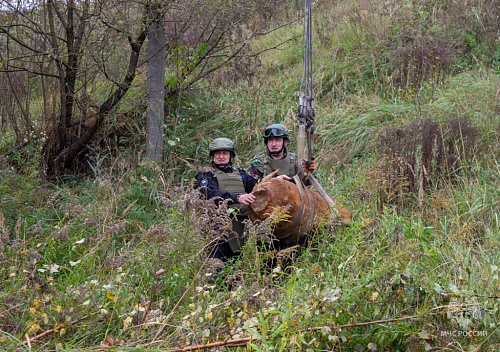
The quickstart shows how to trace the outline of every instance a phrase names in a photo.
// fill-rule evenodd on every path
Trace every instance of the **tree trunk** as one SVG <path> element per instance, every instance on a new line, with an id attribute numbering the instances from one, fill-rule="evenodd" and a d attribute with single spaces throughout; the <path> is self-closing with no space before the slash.
<path id="1" fill-rule="evenodd" d="M 163 16 L 154 5 L 148 8 L 148 15 L 152 23 L 149 28 L 148 37 L 148 69 L 147 73 L 148 95 L 148 105 L 146 127 L 146 157 L 156 162 L 160 161 L 163 152 L 164 114 L 165 80 L 165 30 L 163 24 Z"/>
<path id="2" fill-rule="evenodd" d="M 136 41 L 134 43 L 129 37 L 131 50 L 127 72 L 123 80 L 117 89 L 99 107 L 98 112 L 96 117 L 80 138 L 70 145 L 60 153 L 56 161 L 59 175 L 63 173 L 64 169 L 69 167 L 71 163 L 78 154 L 92 139 L 104 121 L 107 115 L 116 105 L 126 93 L 128 90 L 135 77 L 137 65 L 139 59 L 140 51 L 147 34 L 147 30 L 140 33 Z"/>

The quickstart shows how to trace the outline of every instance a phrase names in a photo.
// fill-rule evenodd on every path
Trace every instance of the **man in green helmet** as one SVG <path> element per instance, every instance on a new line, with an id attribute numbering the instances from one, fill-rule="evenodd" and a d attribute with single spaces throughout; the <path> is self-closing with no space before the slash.
<path id="1" fill-rule="evenodd" d="M 262 136 L 266 147 L 266 152 L 259 155 L 251 160 L 250 165 L 248 169 L 248 173 L 256 178 L 261 179 L 276 171 L 276 177 L 286 179 L 290 179 L 298 173 L 299 166 L 296 154 L 288 151 L 287 147 L 290 140 L 289 130 L 283 124 L 272 124 L 265 129 Z M 306 172 L 313 172 L 316 168 L 314 161 L 304 163 L 304 168 Z"/>
<path id="2" fill-rule="evenodd" d="M 218 204 L 225 200 L 229 201 L 228 206 L 235 210 L 232 225 L 233 230 L 237 235 L 229 234 L 222 238 L 212 246 L 210 256 L 212 258 L 218 258 L 225 262 L 229 258 L 239 255 L 241 248 L 244 243 L 243 233 L 244 227 L 243 220 L 247 219 L 247 205 L 252 204 L 256 198 L 251 192 L 258 181 L 243 169 L 233 167 L 232 163 L 236 155 L 235 145 L 233 141 L 227 138 L 218 138 L 209 143 L 209 154 L 211 158 L 212 170 L 199 172 L 195 177 L 195 181 L 194 188 L 200 190 L 206 199 L 214 199 Z"/>

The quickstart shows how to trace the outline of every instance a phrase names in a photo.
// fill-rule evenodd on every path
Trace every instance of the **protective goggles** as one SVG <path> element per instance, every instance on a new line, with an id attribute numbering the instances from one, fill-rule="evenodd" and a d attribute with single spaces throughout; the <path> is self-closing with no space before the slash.
<path id="1" fill-rule="evenodd" d="M 263 134 L 264 139 L 265 138 L 276 137 L 281 137 L 285 136 L 285 132 L 284 134 L 283 130 L 275 128 L 269 128 L 271 129 L 266 129 Z"/>

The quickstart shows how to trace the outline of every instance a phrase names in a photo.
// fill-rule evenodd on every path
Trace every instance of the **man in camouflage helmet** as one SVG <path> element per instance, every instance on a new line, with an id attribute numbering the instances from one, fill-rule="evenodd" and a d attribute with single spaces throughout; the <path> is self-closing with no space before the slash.
<path id="1" fill-rule="evenodd" d="M 283 124 L 272 124 L 265 129 L 262 136 L 266 147 L 266 152 L 259 155 L 251 160 L 250 165 L 248 169 L 248 173 L 256 178 L 261 179 L 266 176 L 277 170 L 276 177 L 286 179 L 290 179 L 298 173 L 298 166 L 297 155 L 288 151 L 287 147 L 290 140 L 289 130 Z M 313 172 L 316 168 L 314 161 L 303 164 L 306 172 Z"/>
<path id="2" fill-rule="evenodd" d="M 199 172 L 195 177 L 195 183 L 194 188 L 200 190 L 207 200 L 215 197 L 215 201 L 220 203 L 225 200 L 229 200 L 228 205 L 236 211 L 232 223 L 233 230 L 237 235 L 230 235 L 217 242 L 211 249 L 210 257 L 227 261 L 227 259 L 238 255 L 244 243 L 243 234 L 244 227 L 243 220 L 248 218 L 247 213 L 247 206 L 255 201 L 255 196 L 251 193 L 254 187 L 257 183 L 257 179 L 248 174 L 244 169 L 232 167 L 232 163 L 236 155 L 235 145 L 232 140 L 225 138 L 218 138 L 209 143 L 209 154 L 211 158 L 212 170 Z"/>

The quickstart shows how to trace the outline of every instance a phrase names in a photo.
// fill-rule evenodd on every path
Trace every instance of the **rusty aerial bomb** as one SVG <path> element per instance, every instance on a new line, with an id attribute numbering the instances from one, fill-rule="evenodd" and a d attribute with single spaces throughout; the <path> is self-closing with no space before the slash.
<path id="1" fill-rule="evenodd" d="M 273 212 L 273 208 L 280 207 L 289 207 L 288 211 L 290 216 L 290 221 L 282 221 L 277 223 L 274 232 L 275 237 L 280 241 L 300 243 L 304 241 L 307 235 L 315 226 L 318 218 L 325 214 L 329 214 L 329 206 L 326 200 L 317 192 L 294 182 L 289 181 L 277 178 L 271 178 L 260 183 L 254 187 L 253 193 L 257 199 L 248 207 L 248 214 L 251 221 L 264 220 Z"/>

